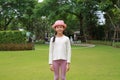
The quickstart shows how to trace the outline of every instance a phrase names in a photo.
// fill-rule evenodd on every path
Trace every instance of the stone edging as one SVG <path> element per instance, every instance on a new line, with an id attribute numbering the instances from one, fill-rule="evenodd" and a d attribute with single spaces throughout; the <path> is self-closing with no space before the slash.
<path id="1" fill-rule="evenodd" d="M 81 43 L 79 44 L 73 44 L 71 45 L 78 46 L 89 47 L 95 47 L 95 45 L 94 44 L 90 44 L 84 43 L 85 44 Z"/>

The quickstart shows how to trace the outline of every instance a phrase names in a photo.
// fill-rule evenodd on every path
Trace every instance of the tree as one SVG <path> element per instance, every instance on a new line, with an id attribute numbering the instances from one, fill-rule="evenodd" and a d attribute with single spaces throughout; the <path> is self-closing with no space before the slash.
<path id="1" fill-rule="evenodd" d="M 51 18 L 51 22 L 53 22 L 57 19 L 62 19 L 66 21 L 67 23 L 67 19 L 69 21 L 70 19 L 72 18 L 67 16 L 71 15 L 75 17 L 73 18 L 72 19 L 77 20 L 78 23 L 79 21 L 79 27 L 81 38 L 82 41 L 86 41 L 85 34 L 87 34 L 86 31 L 89 25 L 92 26 L 94 26 L 96 23 L 95 18 L 96 20 L 95 16 L 97 15 L 94 14 L 97 9 L 96 2 L 97 1 L 89 0 L 46 0 L 41 6 L 39 9 L 39 14 L 43 15 L 43 14 L 49 18 L 50 20 Z M 70 24 L 68 21 L 68 26 Z"/>
<path id="2" fill-rule="evenodd" d="M 48 39 L 48 36 L 49 35 L 51 35 L 49 34 L 47 33 L 51 33 L 49 32 L 51 31 L 50 28 L 49 23 L 47 19 L 38 18 L 33 22 L 35 22 L 34 27 L 34 31 L 37 37 L 37 41 L 38 40 L 42 39 L 43 40 L 47 37 Z M 47 35 L 44 34 L 47 34 Z"/>
<path id="3" fill-rule="evenodd" d="M 113 46 L 116 39 L 117 36 L 118 38 L 118 35 L 117 34 L 120 27 L 119 21 L 120 19 L 120 10 L 119 9 L 120 5 L 119 7 L 120 1 L 118 0 L 113 0 L 115 1 L 111 0 L 107 0 L 105 1 L 101 1 L 99 5 L 101 10 L 105 12 L 106 14 L 106 18 L 108 22 L 107 24 L 110 24 L 111 22 L 112 27 L 111 28 L 114 32 L 112 40 L 113 40 L 113 44 L 112 44 Z M 108 26 L 108 28 L 109 28 L 109 27 Z"/>
<path id="4" fill-rule="evenodd" d="M 32 16 L 32 9 L 33 11 L 35 5 L 37 1 L 37 0 L 0 0 L 0 18 L 1 22 L 0 20 L 1 26 L 0 24 L 1 28 L 4 28 L 1 30 L 7 30 L 10 23 L 12 23 L 12 19 L 14 21 L 13 19 L 18 20 L 22 17 L 22 18 L 26 16 L 23 15 L 28 15 L 29 16 L 29 20 L 28 18 L 27 21 L 30 20 L 31 14 Z"/>

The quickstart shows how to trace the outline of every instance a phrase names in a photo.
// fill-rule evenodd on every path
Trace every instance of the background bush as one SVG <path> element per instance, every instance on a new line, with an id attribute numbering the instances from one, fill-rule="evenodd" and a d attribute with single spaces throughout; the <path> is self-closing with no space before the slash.
<path id="1" fill-rule="evenodd" d="M 4 44 L 9 43 L 26 43 L 26 34 L 24 32 L 18 31 L 0 31 L 0 44 L 6 43 Z"/>
<path id="2" fill-rule="evenodd" d="M 87 43 L 98 44 L 106 45 L 111 46 L 112 46 L 112 41 L 100 41 L 90 40 L 88 41 L 87 42 Z M 120 48 L 120 42 L 115 42 L 114 46 L 112 47 L 115 47 Z"/>
<path id="3" fill-rule="evenodd" d="M 27 43 L 26 38 L 26 32 L 16 31 L 0 31 L 0 50 L 30 50 L 34 49 L 33 46 L 34 48 L 34 44 L 32 43 Z"/>

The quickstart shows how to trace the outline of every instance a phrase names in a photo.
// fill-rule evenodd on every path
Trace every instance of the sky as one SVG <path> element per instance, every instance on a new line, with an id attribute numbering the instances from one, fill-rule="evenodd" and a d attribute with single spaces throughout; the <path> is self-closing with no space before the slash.
<path id="1" fill-rule="evenodd" d="M 103 25 L 105 24 L 105 20 L 104 16 L 105 12 L 99 11 L 96 12 L 98 19 L 98 24 Z"/>
<path id="2" fill-rule="evenodd" d="M 38 2 L 42 2 L 44 0 L 38 0 Z"/>

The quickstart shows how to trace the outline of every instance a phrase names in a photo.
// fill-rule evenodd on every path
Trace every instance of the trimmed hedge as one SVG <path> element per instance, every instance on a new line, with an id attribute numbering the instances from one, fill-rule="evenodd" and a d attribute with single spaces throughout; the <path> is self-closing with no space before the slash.
<path id="1" fill-rule="evenodd" d="M 114 46 L 118 48 L 120 48 L 120 42 L 116 42 Z"/>
<path id="2" fill-rule="evenodd" d="M 24 33 L 20 31 L 0 31 L 0 44 L 2 44 L 6 43 L 4 44 L 9 43 L 25 43 L 26 41 L 26 37 L 25 33 Z"/>
<path id="3" fill-rule="evenodd" d="M 34 44 L 32 43 L 21 44 L 17 44 L 11 43 L 9 44 L 0 44 L 0 51 L 11 51 L 24 50 L 30 50 L 34 49 Z"/>
<path id="4" fill-rule="evenodd" d="M 0 50 L 32 50 L 34 45 L 32 44 L 34 43 L 27 43 L 26 40 L 26 32 L 16 31 L 0 31 Z"/>
<path id="5" fill-rule="evenodd" d="M 87 43 L 98 44 L 100 44 L 112 46 L 112 42 L 108 41 L 100 41 L 90 40 L 88 41 L 87 42 Z M 120 48 L 120 42 L 115 42 L 114 46 L 112 47 L 115 47 Z"/>

